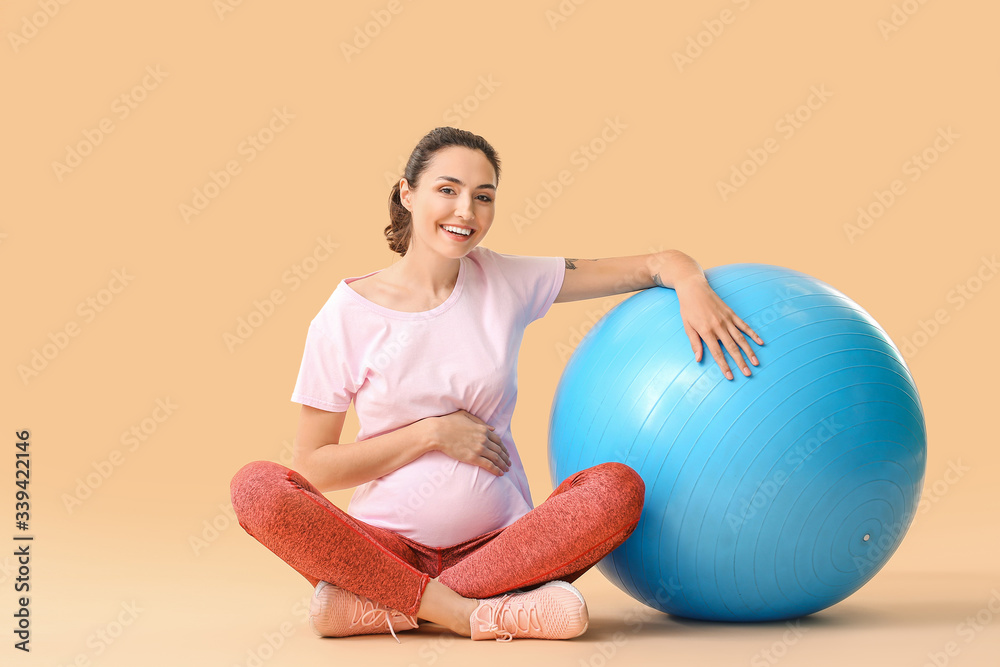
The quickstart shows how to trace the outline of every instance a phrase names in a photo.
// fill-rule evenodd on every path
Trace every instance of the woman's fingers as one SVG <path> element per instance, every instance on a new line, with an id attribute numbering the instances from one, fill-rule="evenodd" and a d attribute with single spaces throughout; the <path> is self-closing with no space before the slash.
<path id="1" fill-rule="evenodd" d="M 703 346 L 702 341 L 728 379 L 734 379 L 723 348 L 727 351 L 745 376 L 750 376 L 750 370 L 744 358 L 744 353 L 751 364 L 760 365 L 748 341 L 741 331 L 746 333 L 758 344 L 763 345 L 762 339 L 706 284 L 695 282 L 676 287 L 684 326 L 697 362 L 701 361 Z"/>
<path id="2" fill-rule="evenodd" d="M 465 450 L 463 455 L 459 457 L 457 452 L 453 458 L 481 467 L 496 475 L 501 476 L 510 469 L 510 459 L 504 446 L 500 443 L 487 438 L 486 442 L 481 442 L 476 445 L 470 443 Z"/>
<path id="3" fill-rule="evenodd" d="M 707 346 L 709 347 L 710 353 L 726 377 L 731 380 L 733 377 L 731 370 L 720 347 L 717 339 L 713 338 L 707 341 Z M 742 357 L 738 358 L 742 361 Z"/>
<path id="4" fill-rule="evenodd" d="M 499 466 L 503 468 L 505 472 L 510 469 L 510 458 L 503 446 L 494 444 L 493 446 L 489 448 L 489 453 L 492 454 L 492 458 Z"/>
<path id="5" fill-rule="evenodd" d="M 476 460 L 476 464 L 497 476 L 501 476 L 509 470 L 509 464 L 505 464 L 500 455 L 492 450 L 488 450 Z"/>
<path id="6" fill-rule="evenodd" d="M 730 330 L 734 338 L 750 359 L 751 362 L 757 365 L 758 361 L 742 332 L 744 332 L 751 336 L 758 345 L 764 345 L 763 341 L 757 333 L 745 322 L 734 313 L 730 313 L 731 319 Z"/>
<path id="7" fill-rule="evenodd" d="M 695 329 L 686 323 L 684 324 L 692 349 L 695 355 L 695 361 L 700 363 L 703 349 L 701 341 L 701 337 Z"/>
<path id="8" fill-rule="evenodd" d="M 730 333 L 726 332 L 722 340 L 723 344 L 729 352 L 732 357 L 745 376 L 749 376 L 750 372 L 749 368 L 739 348 Z"/>
<path id="9" fill-rule="evenodd" d="M 474 414 L 463 409 L 456 411 L 462 413 L 476 423 L 486 427 L 487 431 L 477 433 L 467 444 L 459 445 L 457 441 L 453 457 L 481 467 L 499 476 L 510 470 L 511 461 L 510 457 L 500 435 L 495 432 L 495 427 L 488 424 Z M 474 441 L 481 437 L 485 433 L 485 440 L 480 440 L 476 445 Z"/>
<path id="10" fill-rule="evenodd" d="M 723 346 L 746 377 L 752 375 L 743 354 L 755 365 L 760 365 L 752 349 L 749 342 L 738 328 L 743 327 L 757 342 L 764 343 L 755 332 L 733 313 L 731 317 L 728 321 L 719 322 L 702 334 L 693 327 L 689 335 L 698 362 L 701 350 L 695 347 L 695 342 L 700 343 L 703 337 L 710 353 L 728 379 L 733 379 L 731 369 L 727 361 Z"/>
<path id="11" fill-rule="evenodd" d="M 732 328 L 730 330 L 732 337 L 743 351 L 752 364 L 759 365 L 759 362 L 752 349 L 749 342 L 743 334 L 738 329 Z"/>
<path id="12" fill-rule="evenodd" d="M 750 335 L 759 345 L 763 345 L 764 343 L 760 337 L 752 328 L 739 318 L 734 315 L 734 320 L 739 328 Z"/>
<path id="13" fill-rule="evenodd" d="M 727 330 L 720 339 L 746 377 L 751 375 L 750 370 L 745 361 L 743 354 L 755 365 L 760 364 L 752 349 L 749 342 L 740 330 L 742 329 L 752 336 L 758 344 L 763 344 L 762 340 L 749 326 L 733 313 L 730 313 L 730 321 Z M 724 366 L 723 371 L 728 369 Z"/>
<path id="14" fill-rule="evenodd" d="M 510 462 L 510 458 L 506 448 L 503 444 L 501 439 L 493 433 L 491 433 L 491 440 L 495 445 L 497 450 L 502 456 L 506 464 L 509 466 Z"/>

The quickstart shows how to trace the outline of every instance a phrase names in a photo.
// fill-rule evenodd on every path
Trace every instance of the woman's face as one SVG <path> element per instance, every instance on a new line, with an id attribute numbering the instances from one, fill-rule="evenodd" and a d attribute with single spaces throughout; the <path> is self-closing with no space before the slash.
<path id="1" fill-rule="evenodd" d="M 496 181 L 492 165 L 481 151 L 459 146 L 450 146 L 436 151 L 420 177 L 419 187 L 412 189 L 404 178 L 401 182 L 400 191 L 401 202 L 411 212 L 413 226 L 408 254 L 416 247 L 435 252 L 446 257 L 458 258 L 467 254 L 484 238 L 492 223 L 495 211 Z M 460 236 L 444 227 L 458 227 L 471 230 L 468 236 Z"/>

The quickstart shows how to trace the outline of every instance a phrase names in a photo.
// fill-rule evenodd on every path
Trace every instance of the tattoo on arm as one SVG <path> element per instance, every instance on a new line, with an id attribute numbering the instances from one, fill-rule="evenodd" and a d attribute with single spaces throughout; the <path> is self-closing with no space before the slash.
<path id="1" fill-rule="evenodd" d="M 652 275 L 652 279 L 655 284 L 660 287 L 666 287 L 663 283 L 658 272 Z"/>
<path id="2" fill-rule="evenodd" d="M 585 259 L 581 260 L 577 258 L 565 258 L 565 269 L 576 269 L 577 267 L 574 262 L 581 261 L 597 261 L 593 259 Z"/>

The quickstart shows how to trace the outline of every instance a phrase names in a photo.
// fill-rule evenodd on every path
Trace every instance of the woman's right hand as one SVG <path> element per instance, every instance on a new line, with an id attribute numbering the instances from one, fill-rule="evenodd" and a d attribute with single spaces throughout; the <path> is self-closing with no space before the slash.
<path id="1" fill-rule="evenodd" d="M 481 467 L 497 476 L 501 476 L 510 469 L 510 458 L 499 436 L 494 432 L 494 428 L 462 408 L 452 413 L 428 419 L 433 423 L 433 435 L 434 449 L 444 453 L 453 459 Z"/>

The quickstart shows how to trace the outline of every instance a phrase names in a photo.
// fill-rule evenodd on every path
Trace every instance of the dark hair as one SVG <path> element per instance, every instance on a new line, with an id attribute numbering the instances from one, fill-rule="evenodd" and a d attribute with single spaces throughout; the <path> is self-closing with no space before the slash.
<path id="1" fill-rule="evenodd" d="M 402 176 L 411 188 L 417 188 L 419 178 L 437 151 L 450 146 L 462 146 L 483 152 L 492 165 L 499 184 L 500 172 L 500 159 L 493 147 L 482 137 L 471 132 L 453 127 L 437 127 L 426 134 L 418 143 L 411 153 Z M 390 224 L 384 228 L 384 232 L 392 251 L 404 256 L 409 246 L 412 228 L 412 217 L 410 211 L 405 208 L 401 202 L 399 180 L 397 180 L 389 196 L 389 210 Z"/>

